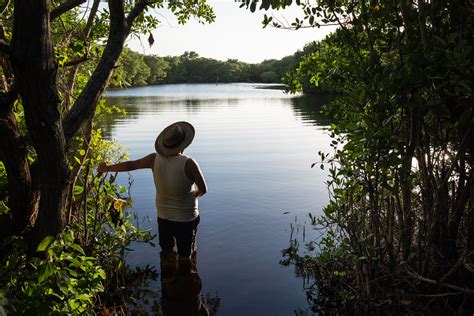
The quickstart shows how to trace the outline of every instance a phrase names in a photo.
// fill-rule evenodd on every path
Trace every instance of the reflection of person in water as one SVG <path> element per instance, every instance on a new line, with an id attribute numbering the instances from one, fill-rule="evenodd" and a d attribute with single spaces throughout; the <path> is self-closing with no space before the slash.
<path id="1" fill-rule="evenodd" d="M 176 253 L 171 252 L 163 253 L 160 254 L 161 260 L 161 277 L 162 293 L 160 305 L 162 314 L 166 316 L 175 316 L 187 315 L 192 316 L 196 315 L 201 316 L 208 316 L 209 312 L 202 300 L 201 293 L 202 285 L 201 280 L 197 272 L 196 263 L 196 252 L 193 252 L 190 260 L 191 264 L 189 273 L 183 273 L 178 267 L 178 262 Z"/>
<path id="2" fill-rule="evenodd" d="M 156 153 L 150 154 L 140 159 L 111 165 L 101 164 L 98 168 L 98 172 L 102 173 L 110 171 L 115 172 L 127 171 L 150 168 L 152 172 L 156 189 L 156 203 L 158 218 L 158 229 L 159 241 L 162 251 L 162 255 L 176 256 L 174 249 L 176 243 L 178 256 L 178 271 L 180 275 L 191 274 L 192 270 L 191 255 L 195 249 L 195 241 L 197 229 L 200 220 L 198 208 L 198 198 L 207 192 L 207 187 L 201 171 L 197 163 L 193 158 L 183 155 L 184 149 L 190 145 L 195 135 L 194 127 L 186 122 L 177 122 L 165 128 L 155 140 Z"/>

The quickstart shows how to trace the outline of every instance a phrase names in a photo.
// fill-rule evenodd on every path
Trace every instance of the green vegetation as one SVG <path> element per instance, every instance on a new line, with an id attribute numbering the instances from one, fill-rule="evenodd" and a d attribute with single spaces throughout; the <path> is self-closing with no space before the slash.
<path id="1" fill-rule="evenodd" d="M 202 0 L 191 0 L 184 3 L 157 1 L 109 1 L 108 7 L 99 6 L 100 0 L 89 1 L 88 6 L 79 7 L 87 1 L 38 0 L 30 2 L 12 1 L 0 1 L 0 232 L 0 314 L 39 315 L 120 314 L 126 314 L 129 306 L 140 297 L 140 285 L 157 276 L 156 272 L 148 267 L 132 269 L 124 263 L 132 242 L 150 242 L 154 236 L 131 224 L 136 219 L 126 210 L 131 202 L 127 196 L 127 189 L 114 183 L 115 175 L 99 175 L 95 171 L 99 163 L 106 161 L 113 163 L 125 159 L 128 155 L 119 145 L 103 138 L 100 123 L 113 113 L 126 114 L 114 106 L 106 106 L 101 97 L 109 82 L 127 38 L 130 34 L 146 33 L 155 28 L 159 22 L 152 14 L 153 9 L 166 7 L 176 15 L 179 23 L 184 23 L 192 17 L 204 23 L 214 21 L 214 11 Z M 138 63 L 133 79 L 136 84 L 142 84 L 147 77 Z M 154 80 L 159 80 L 161 73 L 153 71 Z"/>
<path id="2" fill-rule="evenodd" d="M 321 161 L 316 164 L 329 170 L 330 201 L 320 218 L 311 217 L 312 224 L 326 233 L 320 240 L 307 244 L 308 253 L 301 253 L 297 241 L 285 250 L 283 264 L 295 264 L 300 275 L 317 279 L 308 294 L 315 310 L 350 312 L 357 308 L 368 313 L 389 309 L 395 313 L 426 312 L 437 309 L 463 314 L 474 309 L 474 175 L 473 44 L 474 6 L 470 1 L 411 2 L 341 1 L 295 2 L 302 7 L 304 17 L 284 26 L 265 16 L 263 24 L 283 28 L 317 27 L 334 23 L 340 28 L 320 43 L 315 43 L 281 61 L 266 61 L 254 66 L 234 60 L 223 62 L 201 57 L 191 51 L 178 57 L 143 56 L 129 51 L 118 60 L 129 34 L 147 33 L 159 23 L 150 12 L 165 5 L 164 1 L 110 1 L 107 10 L 99 10 L 99 0 L 91 1 L 91 6 L 80 15 L 77 6 L 86 1 L 1 1 L 0 56 L 2 83 L 0 89 L 0 265 L 0 313 L 89 314 L 118 305 L 125 308 L 132 293 L 122 290 L 133 274 L 123 261 L 132 241 L 149 242 L 152 236 L 131 225 L 132 216 L 123 208 L 128 202 L 125 190 L 115 184 L 113 177 L 102 177 L 94 173 L 97 164 L 105 159 L 118 160 L 125 158 L 124 152 L 102 137 L 94 122 L 114 109 L 105 107 L 100 99 L 112 75 L 115 86 L 187 82 L 274 82 L 283 77 L 290 91 L 310 90 L 343 92 L 341 96 L 324 109 L 334 119 L 331 129 L 333 153 L 320 153 Z M 165 2 L 181 24 L 193 16 L 204 22 L 213 22 L 213 10 L 202 0 L 189 0 L 184 2 Z M 282 8 L 291 4 L 291 0 L 264 0 L 258 3 L 261 9 Z M 247 0 L 242 3 L 255 12 L 258 2 Z M 122 66 L 113 74 L 118 61 Z"/>
<path id="3" fill-rule="evenodd" d="M 124 159 L 127 155 L 119 145 L 104 139 L 100 129 L 92 131 L 87 153 L 81 151 L 73 159 L 82 171 L 73 188 L 73 200 L 68 216 L 71 224 L 56 237 L 46 236 L 35 249 L 31 249 L 31 242 L 28 235 L 11 236 L 2 240 L 0 247 L 3 252 L 0 273 L 1 289 L 7 299 L 1 306 L 9 313 L 27 315 L 37 312 L 44 314 L 71 314 L 90 313 L 94 310 L 111 306 L 127 304 L 133 298 L 121 299 L 120 292 L 131 271 L 125 262 L 125 257 L 132 242 L 149 242 L 153 237 L 149 232 L 141 230 L 132 225 L 133 216 L 127 212 L 127 205 L 131 202 L 126 196 L 126 188 L 113 183 L 114 177 L 107 178 L 98 176 L 93 171 L 103 159 L 118 161 Z M 77 136 L 76 141 L 84 144 L 84 140 Z"/>
<path id="4" fill-rule="evenodd" d="M 317 27 L 328 24 L 340 25 L 338 30 L 323 41 L 318 51 L 303 60 L 295 75 L 287 77 L 288 88 L 294 91 L 300 90 L 307 77 L 313 85 L 331 87 L 344 92 L 342 96 L 327 106 L 325 111 L 333 117 L 331 128 L 333 153 L 320 153 L 320 167 L 329 169 L 330 202 L 324 209 L 324 215 L 318 218 L 311 217 L 313 225 L 325 232 L 324 237 L 307 245 L 308 253 L 300 253 L 298 244 L 294 241 L 285 252 L 284 264 L 295 264 L 302 276 L 316 278 L 315 286 L 308 293 L 313 299 L 313 308 L 328 312 L 362 310 L 366 313 L 388 311 L 395 313 L 426 313 L 430 310 L 461 314 L 472 313 L 474 292 L 474 160 L 474 116 L 473 81 L 474 5 L 467 1 L 454 2 L 364 1 L 342 1 L 298 2 L 304 16 L 287 25 L 282 25 L 265 15 L 264 24 L 282 28 Z M 284 7 L 293 1 L 263 0 L 260 9 Z M 247 7 L 255 12 L 257 4 L 246 0 Z"/>
<path id="5" fill-rule="evenodd" d="M 143 55 L 126 48 L 119 61 L 119 65 L 111 84 L 115 87 L 140 86 L 147 85 L 181 83 L 221 83 L 244 82 L 267 83 L 282 83 L 283 78 L 295 73 L 301 61 L 311 56 L 318 48 L 318 43 L 313 42 L 306 45 L 302 50 L 278 60 L 266 60 L 257 64 L 251 64 L 232 59 L 221 61 L 209 58 L 201 57 L 195 52 L 186 52 L 180 56 L 167 56 L 163 57 Z M 317 88 L 308 82 L 304 84 L 305 92 L 313 92 L 334 91 L 331 89 L 323 90 L 323 86 Z"/>

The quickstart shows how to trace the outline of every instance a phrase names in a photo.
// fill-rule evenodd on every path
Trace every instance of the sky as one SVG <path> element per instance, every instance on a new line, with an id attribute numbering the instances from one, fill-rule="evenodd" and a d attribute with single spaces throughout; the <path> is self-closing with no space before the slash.
<path id="1" fill-rule="evenodd" d="M 195 51 L 201 56 L 220 60 L 235 59 L 251 63 L 258 63 L 266 59 L 279 59 L 303 48 L 305 44 L 315 40 L 320 40 L 336 28 L 330 27 L 301 29 L 296 31 L 290 30 L 277 29 L 269 26 L 263 30 L 262 23 L 264 13 L 272 15 L 282 21 L 291 21 L 296 17 L 302 18 L 303 14 L 300 8 L 293 6 L 285 10 L 277 11 L 257 11 L 253 13 L 249 10 L 239 7 L 240 3 L 233 0 L 212 0 L 207 2 L 213 7 L 217 19 L 211 24 L 200 24 L 193 18 L 185 25 L 179 25 L 175 17 L 165 9 L 157 10 L 157 17 L 162 23 L 152 32 L 155 42 L 150 48 L 147 39 L 149 35 L 144 35 L 140 39 L 134 38 L 129 39 L 127 43 L 128 47 L 140 53 L 164 56 L 173 55 L 180 55 L 186 51 Z"/>

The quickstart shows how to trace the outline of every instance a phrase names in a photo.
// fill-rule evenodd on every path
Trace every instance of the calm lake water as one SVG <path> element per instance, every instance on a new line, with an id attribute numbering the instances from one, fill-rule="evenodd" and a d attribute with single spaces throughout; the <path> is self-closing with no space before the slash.
<path id="1" fill-rule="evenodd" d="M 311 169 L 311 164 L 318 160 L 317 151 L 330 151 L 326 127 L 329 121 L 319 114 L 320 105 L 327 101 L 320 97 L 284 94 L 280 89 L 261 89 L 262 85 L 244 84 L 181 84 L 108 91 L 106 102 L 126 109 L 129 115 L 117 117 L 103 127 L 107 134 L 130 150 L 130 159 L 137 159 L 154 151 L 155 138 L 163 128 L 176 121 L 184 120 L 193 124 L 196 130 L 195 140 L 184 152 L 197 160 L 206 178 L 209 190 L 200 200 L 201 221 L 198 231 L 198 269 L 202 282 L 202 294 L 219 302 L 217 315 L 293 315 L 295 310 L 307 310 L 307 305 L 303 280 L 296 277 L 293 268 L 282 267 L 279 262 L 282 258 L 281 250 L 289 246 L 291 226 L 298 228 L 301 237 L 303 229 L 307 241 L 316 235 L 307 224 L 309 212 L 318 215 L 328 199 L 326 173 L 318 168 Z M 140 225 L 157 233 L 156 214 L 154 203 L 155 193 L 151 171 L 140 170 L 131 173 L 133 181 L 131 192 L 134 203 L 133 208 L 139 215 Z M 135 250 L 127 257 L 131 265 L 154 265 L 159 269 L 159 249 L 148 245 L 135 245 Z M 160 281 L 151 284 L 150 289 L 159 293 Z M 125 173 L 118 180 L 126 186 L 128 179 Z"/>

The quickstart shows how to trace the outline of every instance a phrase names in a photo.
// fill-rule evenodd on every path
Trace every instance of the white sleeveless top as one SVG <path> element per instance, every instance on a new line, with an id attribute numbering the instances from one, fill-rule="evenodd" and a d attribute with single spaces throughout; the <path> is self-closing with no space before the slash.
<path id="1" fill-rule="evenodd" d="M 198 208 L 198 201 L 194 194 L 195 190 L 194 182 L 188 179 L 185 173 L 185 163 L 189 157 L 183 155 L 164 157 L 156 153 L 153 170 L 153 174 L 156 191 L 156 205 L 158 217 L 164 219 L 180 222 L 188 222 L 193 220 L 199 215 Z"/>

